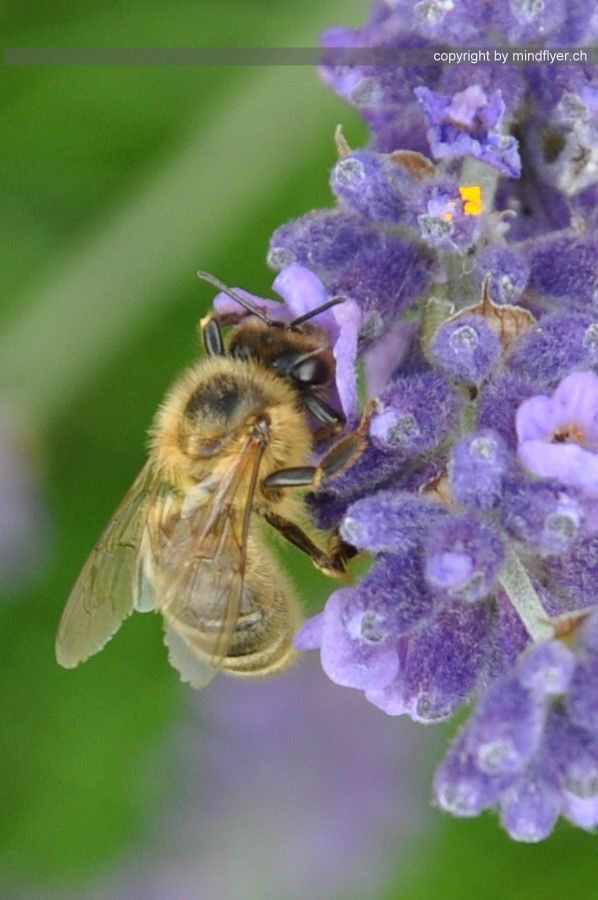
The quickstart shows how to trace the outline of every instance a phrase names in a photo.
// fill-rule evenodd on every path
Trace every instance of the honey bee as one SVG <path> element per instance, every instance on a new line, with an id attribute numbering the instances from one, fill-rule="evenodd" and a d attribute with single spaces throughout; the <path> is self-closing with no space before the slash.
<path id="1" fill-rule="evenodd" d="M 366 425 L 366 415 L 357 431 L 336 441 L 318 466 L 308 464 L 314 445 L 342 430 L 346 421 L 329 401 L 336 370 L 328 332 L 313 322 L 325 308 L 342 301 L 339 297 L 284 325 L 206 273 L 197 273 L 238 302 L 239 312 L 220 316 L 212 312 L 199 323 L 207 357 L 183 372 L 167 394 L 151 426 L 149 459 L 91 553 L 68 599 L 55 642 L 58 663 L 71 669 L 102 648 L 132 611 L 158 611 L 162 616 L 170 661 L 185 682 L 203 688 L 219 669 L 245 676 L 267 675 L 287 668 L 294 660 L 293 637 L 301 621 L 301 609 L 294 590 L 265 541 L 260 525 L 264 520 L 311 557 L 316 566 L 327 574 L 343 576 L 346 560 L 356 552 L 333 533 L 325 551 L 315 543 L 304 520 L 302 499 L 288 488 L 316 486 L 322 477 L 342 470 L 359 451 Z M 314 433 L 309 416 L 320 425 Z M 222 329 L 232 326 L 227 340 Z"/>

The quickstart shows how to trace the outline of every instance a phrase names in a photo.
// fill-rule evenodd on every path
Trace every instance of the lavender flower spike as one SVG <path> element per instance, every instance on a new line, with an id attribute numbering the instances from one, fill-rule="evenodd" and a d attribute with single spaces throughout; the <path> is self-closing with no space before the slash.
<path id="1" fill-rule="evenodd" d="M 549 836 L 559 816 L 584 829 L 598 828 L 598 271 L 598 192 L 593 135 L 598 134 L 598 73 L 590 66 L 438 65 L 433 56 L 440 43 L 460 49 L 528 44 L 536 49 L 592 43 L 598 36 L 598 21 L 590 5 L 534 4 L 417 3 L 395 0 L 377 4 L 362 29 L 331 28 L 322 38 L 326 48 L 404 48 L 395 65 L 375 66 L 376 55 L 345 67 L 332 51 L 321 71 L 324 81 L 362 114 L 370 133 L 367 148 L 353 149 L 339 139 L 339 159 L 331 177 L 335 208 L 313 211 L 279 228 L 272 239 L 268 262 L 311 297 L 317 275 L 321 295 L 343 294 L 360 312 L 347 317 L 347 344 L 365 356 L 366 393 L 378 400 L 365 447 L 350 465 L 325 478 L 307 500 L 314 519 L 372 560 L 365 577 L 333 593 L 322 612 L 305 625 L 297 639 L 299 649 L 319 649 L 324 670 L 335 683 L 351 687 L 388 714 L 428 723 L 448 719 L 469 703 L 473 710 L 435 776 L 437 805 L 457 816 L 473 816 L 492 808 L 513 840 L 532 842 Z M 297 280 L 297 266 L 313 274 Z"/>

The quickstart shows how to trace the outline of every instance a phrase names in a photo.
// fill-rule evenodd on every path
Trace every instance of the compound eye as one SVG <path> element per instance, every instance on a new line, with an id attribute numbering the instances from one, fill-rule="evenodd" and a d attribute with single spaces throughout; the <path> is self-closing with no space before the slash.
<path id="1" fill-rule="evenodd" d="M 330 379 L 330 373 L 329 368 L 324 360 L 316 356 L 310 356 L 310 357 L 299 360 L 292 366 L 291 375 L 294 380 L 303 385 L 318 386 L 322 386 L 328 383 Z"/>

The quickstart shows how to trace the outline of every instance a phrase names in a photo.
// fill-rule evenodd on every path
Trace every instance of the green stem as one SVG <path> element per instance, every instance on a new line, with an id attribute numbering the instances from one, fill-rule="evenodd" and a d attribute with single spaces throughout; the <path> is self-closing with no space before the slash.
<path id="1" fill-rule="evenodd" d="M 489 214 L 494 208 L 494 202 L 499 176 L 498 170 L 492 166 L 472 158 L 467 158 L 464 162 L 461 173 L 460 180 L 462 186 L 468 186 L 477 185 L 481 188 L 483 214 Z"/>
<path id="2" fill-rule="evenodd" d="M 554 630 L 548 620 L 548 616 L 541 603 L 526 570 L 515 552 L 511 546 L 506 563 L 501 575 L 500 582 L 514 608 L 533 641 L 537 642 L 554 637 Z"/>
<path id="3" fill-rule="evenodd" d="M 456 253 L 446 255 L 445 264 L 448 280 L 448 298 L 453 305 L 456 312 L 474 304 L 480 299 L 471 278 L 471 272 L 469 259 Z M 472 158 L 467 158 L 463 164 L 459 180 L 462 186 L 479 186 L 481 191 L 483 215 L 489 215 L 494 208 L 494 201 L 498 183 L 499 173 L 495 168 Z"/>

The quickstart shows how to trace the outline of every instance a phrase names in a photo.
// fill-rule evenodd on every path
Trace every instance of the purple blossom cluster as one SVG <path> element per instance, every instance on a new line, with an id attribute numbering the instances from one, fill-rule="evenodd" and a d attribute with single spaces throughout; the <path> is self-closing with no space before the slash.
<path id="1" fill-rule="evenodd" d="M 587 830 L 598 826 L 598 190 L 598 71 L 590 65 L 432 65 L 430 51 L 451 42 L 460 47 L 563 47 L 595 41 L 598 30 L 593 4 L 556 0 L 550 3 L 386 0 L 374 6 L 370 21 L 358 31 L 338 27 L 323 34 L 325 48 L 408 48 L 410 63 L 391 66 L 326 64 L 321 70 L 325 82 L 360 112 L 370 129 L 370 145 L 356 151 L 337 133 L 338 160 L 330 176 L 335 208 L 314 211 L 276 230 L 268 257 L 288 295 L 300 282 L 312 307 L 320 296 L 342 295 L 351 301 L 344 340 L 350 352 L 337 353 L 337 383 L 350 423 L 355 390 L 354 349 L 362 358 L 369 396 L 376 399 L 367 445 L 350 466 L 326 479 L 308 499 L 314 520 L 372 558 L 371 568 L 358 583 L 334 591 L 322 612 L 306 624 L 296 640 L 299 649 L 319 649 L 324 670 L 333 682 L 359 690 L 383 711 L 428 723 L 446 720 L 469 703 L 473 710 L 436 774 L 436 803 L 458 817 L 498 808 L 504 828 L 515 840 L 536 841 L 549 835 L 559 815 Z"/>

